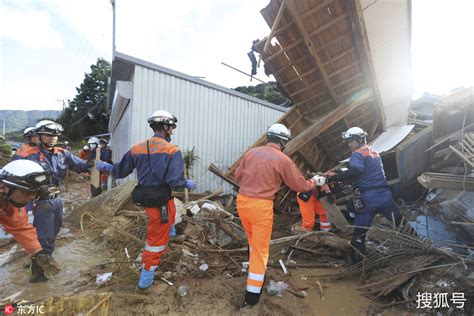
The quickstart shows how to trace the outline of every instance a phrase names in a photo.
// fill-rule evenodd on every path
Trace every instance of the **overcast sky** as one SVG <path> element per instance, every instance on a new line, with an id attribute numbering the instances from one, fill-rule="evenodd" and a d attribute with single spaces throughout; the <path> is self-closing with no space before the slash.
<path id="1" fill-rule="evenodd" d="M 110 61 L 112 52 L 112 8 L 109 0 L 21 0 L 0 0 L 1 65 L 0 100 L 0 109 L 62 109 L 61 99 L 72 99 L 75 95 L 75 90 L 98 57 L 103 57 Z M 117 14 L 117 50 L 124 53 L 194 76 L 204 77 L 209 81 L 231 88 L 241 85 L 249 85 L 259 83 L 222 65 L 222 61 L 250 73 L 251 65 L 247 55 L 254 39 L 266 36 L 270 31 L 259 11 L 268 4 L 269 0 L 181 0 L 171 1 L 149 0 L 116 0 Z M 264 81 L 270 80 L 261 70 L 257 76 Z"/>
<path id="2" fill-rule="evenodd" d="M 0 0 L 1 67 L 0 72 L 0 109 L 62 109 L 62 99 L 72 99 L 75 95 L 75 90 L 98 57 L 103 57 L 110 61 L 112 41 L 112 10 L 109 0 Z M 270 32 L 259 11 L 268 4 L 269 0 L 117 0 L 117 50 L 124 53 L 194 76 L 205 77 L 205 80 L 231 88 L 258 83 L 220 64 L 225 62 L 245 71 L 250 72 L 250 63 L 246 54 L 250 49 L 252 40 L 266 36 Z M 471 15 L 474 10 L 474 0 L 413 0 L 413 75 L 415 90 L 418 94 L 427 90 L 437 93 L 444 93 L 457 86 L 474 85 L 474 20 Z M 269 81 L 260 68 L 258 78 Z"/>

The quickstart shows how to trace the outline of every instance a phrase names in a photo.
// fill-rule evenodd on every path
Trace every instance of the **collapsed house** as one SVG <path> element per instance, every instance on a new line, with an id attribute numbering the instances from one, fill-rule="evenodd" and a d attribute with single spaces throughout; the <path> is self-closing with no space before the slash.
<path id="1" fill-rule="evenodd" d="M 286 152 L 302 171 L 324 171 L 335 166 L 349 155 L 349 148 L 341 142 L 341 133 L 353 126 L 358 126 L 369 132 L 368 140 L 373 141 L 383 133 L 386 140 L 392 145 L 387 147 L 382 140 L 380 148 L 373 148 L 381 152 L 389 150 L 404 138 L 411 130 L 412 126 L 406 126 L 411 90 L 409 78 L 410 66 L 410 28 L 408 3 L 401 2 L 396 5 L 384 2 L 371 5 L 356 1 L 297 1 L 273 1 L 260 12 L 271 29 L 270 35 L 254 44 L 254 48 L 260 55 L 267 69 L 275 78 L 294 106 L 277 121 L 290 128 L 293 139 L 286 145 Z M 241 161 L 237 160 L 226 172 L 220 172 L 213 166 L 209 169 L 235 185 L 233 173 Z M 290 192 L 287 188 L 279 192 L 276 205 L 281 206 Z M 263 134 L 252 147 L 262 145 L 266 139 Z"/>

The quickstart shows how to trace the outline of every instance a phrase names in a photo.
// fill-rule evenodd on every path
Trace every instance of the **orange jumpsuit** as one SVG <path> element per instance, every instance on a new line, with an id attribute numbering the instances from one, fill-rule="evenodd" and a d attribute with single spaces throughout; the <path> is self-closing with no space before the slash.
<path id="1" fill-rule="evenodd" d="M 321 203 L 318 198 L 318 190 L 313 188 L 312 194 L 309 200 L 305 202 L 298 197 L 297 200 L 300 210 L 302 218 L 302 222 L 301 227 L 306 230 L 313 230 L 315 223 L 315 214 L 319 215 L 320 219 L 320 229 L 323 231 L 329 231 L 331 228 L 331 223 L 327 221 L 326 211 L 324 207 Z M 322 187 L 323 191 L 325 187 L 329 190 L 326 184 Z"/>
<path id="2" fill-rule="evenodd" d="M 36 231 L 35 227 L 28 222 L 28 216 L 24 208 L 18 208 L 11 204 L 4 211 L 4 202 L 0 200 L 0 224 L 3 225 L 5 231 L 13 235 L 14 239 L 23 247 L 28 254 L 34 254 L 41 250 L 42 248 L 38 240 Z"/>
<path id="3" fill-rule="evenodd" d="M 237 210 L 248 239 L 250 255 L 250 262 L 246 288 L 248 292 L 260 294 L 262 290 L 269 253 L 269 244 L 271 237 L 273 221 L 273 203 L 274 195 L 280 188 L 283 181 L 291 190 L 299 192 L 307 192 L 315 186 L 315 180 L 306 180 L 291 159 L 282 152 L 277 144 L 270 143 L 265 146 L 254 148 L 248 151 L 235 171 L 235 176 L 240 184 L 239 193 L 237 197 Z"/>
<path id="4" fill-rule="evenodd" d="M 83 149 L 81 149 L 79 153 L 79 157 L 84 160 L 88 161 L 90 156 L 90 151 L 87 151 Z"/>

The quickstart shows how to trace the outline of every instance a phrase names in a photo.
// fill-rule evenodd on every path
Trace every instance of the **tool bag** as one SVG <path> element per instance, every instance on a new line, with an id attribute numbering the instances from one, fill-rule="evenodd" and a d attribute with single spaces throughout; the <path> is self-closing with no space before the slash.
<path id="1" fill-rule="evenodd" d="M 135 186 L 132 192 L 132 199 L 134 203 L 138 206 L 145 207 L 156 207 L 160 208 L 166 205 L 171 198 L 171 190 L 170 186 L 166 184 L 149 186 L 144 186 L 139 184 Z M 147 147 L 148 161 L 150 173 L 153 177 L 153 171 L 151 167 L 149 149 L 149 141 L 147 141 Z"/>
<path id="2" fill-rule="evenodd" d="M 171 189 L 168 185 L 148 186 L 143 186 L 139 184 L 135 186 L 132 192 L 132 199 L 135 204 L 142 207 L 161 207 L 167 204 L 167 203 L 171 198 Z"/>

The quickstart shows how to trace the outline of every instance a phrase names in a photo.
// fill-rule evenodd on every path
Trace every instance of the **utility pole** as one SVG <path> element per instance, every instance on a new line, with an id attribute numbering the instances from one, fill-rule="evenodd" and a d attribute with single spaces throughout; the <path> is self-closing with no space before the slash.
<path id="1" fill-rule="evenodd" d="M 116 37 L 116 0 L 110 0 L 111 6 L 112 4 L 113 20 L 113 25 L 112 44 L 112 62 L 114 61 L 116 49 L 116 45 L 115 41 Z"/>
<path id="2" fill-rule="evenodd" d="M 62 110 L 64 111 L 66 106 L 65 99 L 57 99 L 58 102 L 62 102 Z"/>

